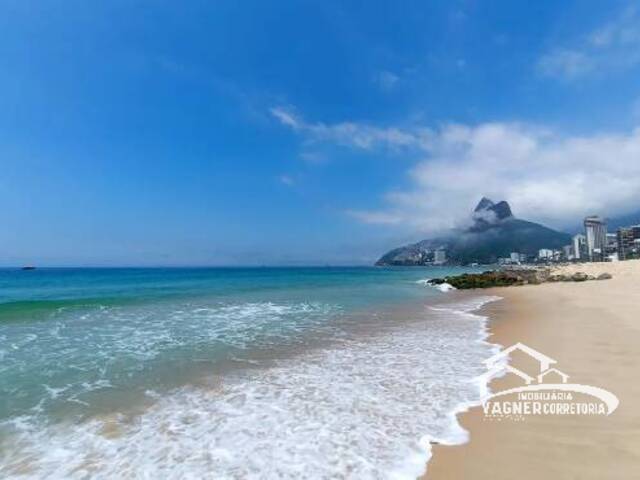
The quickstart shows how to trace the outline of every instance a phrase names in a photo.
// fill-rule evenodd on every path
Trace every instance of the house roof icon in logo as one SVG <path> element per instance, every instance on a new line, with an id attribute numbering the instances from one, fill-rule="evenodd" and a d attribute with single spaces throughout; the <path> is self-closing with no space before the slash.
<path id="1" fill-rule="evenodd" d="M 551 365 L 557 363 L 557 361 L 528 346 L 519 342 L 499 352 L 483 362 L 487 366 L 488 370 L 487 375 L 491 377 L 504 371 L 514 374 L 524 380 L 527 386 L 537 379 L 524 372 L 510 365 L 505 361 L 511 353 L 517 350 L 521 351 L 538 361 L 540 370 L 537 378 L 538 383 L 543 383 L 544 378 L 550 373 L 554 373 L 561 377 L 562 383 L 567 383 L 568 375 L 555 368 L 550 368 Z"/>
<path id="2" fill-rule="evenodd" d="M 524 381 L 526 385 L 529 385 L 536 379 L 522 371 L 509 365 L 496 365 L 485 374 L 485 375 L 490 378 L 503 372 L 506 372 L 514 374 L 519 377 Z"/>
<path id="3" fill-rule="evenodd" d="M 508 357 L 513 351 L 519 350 L 530 356 L 538 361 L 540 365 L 540 373 L 547 371 L 552 363 L 556 365 L 557 361 L 545 355 L 538 351 L 519 342 L 501 351 L 484 361 L 484 362 L 488 369 L 492 369 L 497 363 L 502 361 Z"/>
<path id="4" fill-rule="evenodd" d="M 567 383 L 567 381 L 569 377 L 570 376 L 566 374 L 555 368 L 550 368 L 537 376 L 538 383 L 543 383 L 543 381 L 544 377 L 548 375 L 546 374 L 554 373 L 561 377 L 562 384 L 563 383 Z"/>

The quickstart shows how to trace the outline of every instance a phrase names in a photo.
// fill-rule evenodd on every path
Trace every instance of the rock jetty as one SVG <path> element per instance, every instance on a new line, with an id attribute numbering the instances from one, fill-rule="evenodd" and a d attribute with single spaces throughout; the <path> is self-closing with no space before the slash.
<path id="1" fill-rule="evenodd" d="M 506 269 L 502 270 L 493 270 L 480 273 L 467 273 L 459 275 L 431 279 L 427 283 L 434 286 L 448 284 L 458 289 L 468 289 L 485 288 L 505 286 L 517 286 L 531 284 L 538 284 L 552 282 L 581 282 L 593 280 L 606 280 L 613 277 L 608 273 L 603 273 L 596 277 L 588 275 L 582 272 L 578 272 L 571 274 L 554 274 L 551 269 Z"/>

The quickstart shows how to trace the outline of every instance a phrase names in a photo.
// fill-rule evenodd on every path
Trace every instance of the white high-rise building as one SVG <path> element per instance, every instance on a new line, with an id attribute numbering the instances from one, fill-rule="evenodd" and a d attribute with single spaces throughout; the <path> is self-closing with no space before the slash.
<path id="1" fill-rule="evenodd" d="M 606 220 L 598 216 L 590 216 L 585 218 L 584 222 L 588 256 L 590 260 L 603 260 L 607 247 L 607 227 Z"/>
<path id="2" fill-rule="evenodd" d="M 572 244 L 573 246 L 573 255 L 575 260 L 585 260 L 587 256 L 586 236 L 582 234 L 576 234 L 573 238 Z"/>

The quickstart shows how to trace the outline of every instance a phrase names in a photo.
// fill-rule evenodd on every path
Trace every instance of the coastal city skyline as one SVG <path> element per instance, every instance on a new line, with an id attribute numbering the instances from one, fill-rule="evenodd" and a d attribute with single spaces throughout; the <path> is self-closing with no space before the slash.
<path id="1" fill-rule="evenodd" d="M 561 249 L 552 249 L 548 248 L 540 249 L 535 257 L 522 254 L 518 252 L 512 252 L 509 258 L 499 258 L 499 264 L 518 264 L 532 262 L 600 262 L 630 260 L 640 258 L 640 223 L 619 227 L 612 232 L 608 232 L 607 225 L 607 219 L 596 215 L 590 215 L 583 220 L 584 230 L 572 236 L 572 242 Z"/>
<path id="2" fill-rule="evenodd" d="M 380 266 L 465 265 L 497 264 L 506 266 L 538 263 L 542 264 L 566 262 L 608 262 L 640 258 L 640 222 L 633 222 L 629 225 L 614 224 L 612 232 L 608 232 L 608 219 L 597 215 L 587 215 L 582 222 L 582 230 L 571 235 L 515 216 L 509 203 L 505 200 L 495 202 L 486 197 L 482 197 L 465 225 L 435 237 L 428 237 L 418 242 L 393 249 L 382 256 L 375 264 Z"/>

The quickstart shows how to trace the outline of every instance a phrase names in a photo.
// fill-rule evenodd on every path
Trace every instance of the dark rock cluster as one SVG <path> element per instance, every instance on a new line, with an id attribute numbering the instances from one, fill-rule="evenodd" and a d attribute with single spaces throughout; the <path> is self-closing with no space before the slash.
<path id="1" fill-rule="evenodd" d="M 605 280 L 613 277 L 608 273 L 604 273 L 596 277 L 588 275 L 582 272 L 577 272 L 571 275 L 559 274 L 552 274 L 549 269 L 525 269 L 507 270 L 493 270 L 480 273 L 467 273 L 459 275 L 432 279 L 428 283 L 432 285 L 438 285 L 446 283 L 458 289 L 465 289 L 486 288 L 502 286 L 514 286 L 530 284 L 537 284 L 549 282 L 581 282 L 591 280 Z"/>

